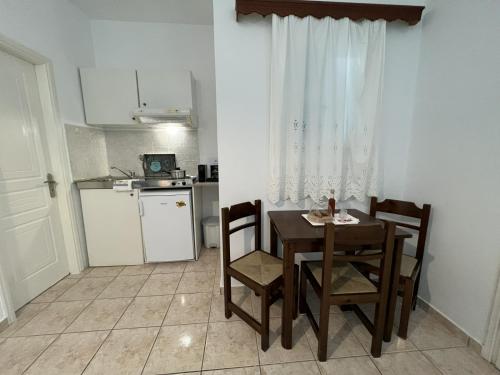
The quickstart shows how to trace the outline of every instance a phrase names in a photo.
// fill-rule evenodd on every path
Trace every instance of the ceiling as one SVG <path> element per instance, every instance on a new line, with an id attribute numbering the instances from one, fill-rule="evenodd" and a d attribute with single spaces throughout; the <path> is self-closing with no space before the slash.
<path id="1" fill-rule="evenodd" d="M 69 0 L 84 12 L 89 18 L 99 20 L 109 20 L 139 22 L 151 22 L 174 23 L 205 25 L 213 25 L 213 17 L 212 0 Z"/>

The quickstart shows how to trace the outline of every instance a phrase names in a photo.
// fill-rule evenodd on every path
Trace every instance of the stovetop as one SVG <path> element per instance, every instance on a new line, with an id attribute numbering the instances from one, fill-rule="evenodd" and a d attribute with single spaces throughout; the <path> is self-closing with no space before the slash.
<path id="1" fill-rule="evenodd" d="M 188 177 L 181 179 L 177 179 L 165 177 L 166 178 L 147 178 L 143 180 L 134 181 L 132 184 L 132 188 L 139 189 L 166 189 L 185 188 L 189 188 L 193 186 L 194 177 Z"/>

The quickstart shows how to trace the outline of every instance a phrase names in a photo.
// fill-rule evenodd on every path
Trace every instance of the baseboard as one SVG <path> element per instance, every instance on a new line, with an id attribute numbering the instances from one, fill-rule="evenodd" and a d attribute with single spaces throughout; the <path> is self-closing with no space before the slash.
<path id="1" fill-rule="evenodd" d="M 429 303 L 421 298 L 422 297 L 417 297 L 417 305 L 427 312 L 434 315 L 436 317 L 450 330 L 464 336 L 467 342 L 467 346 L 469 347 L 478 354 L 481 355 L 482 348 L 482 344 L 477 341 L 477 340 L 470 336 L 462 329 L 442 313 L 435 308 Z"/>

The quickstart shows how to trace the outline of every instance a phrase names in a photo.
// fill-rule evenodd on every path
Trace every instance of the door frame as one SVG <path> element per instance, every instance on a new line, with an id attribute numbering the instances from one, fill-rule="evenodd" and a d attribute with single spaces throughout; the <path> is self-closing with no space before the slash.
<path id="1" fill-rule="evenodd" d="M 492 305 L 488 327 L 487 329 L 485 341 L 482 347 L 481 355 L 487 360 L 492 363 L 497 367 L 500 368 L 500 275 L 499 275 L 495 294 Z"/>
<path id="2" fill-rule="evenodd" d="M 86 263 L 81 246 L 77 217 L 73 204 L 73 199 L 71 193 L 72 181 L 69 154 L 66 141 L 64 124 L 61 118 L 57 99 L 53 68 L 51 60 L 31 49 L 25 47 L 12 39 L 0 34 L 0 50 L 34 65 L 42 109 L 43 122 L 40 126 L 40 131 L 47 140 L 48 154 L 53 172 L 58 178 L 58 207 L 64 243 L 68 264 L 69 273 L 78 273 L 84 269 Z M 17 320 L 6 278 L 6 274 L 0 261 L 0 296 L 5 303 L 8 323 Z"/>

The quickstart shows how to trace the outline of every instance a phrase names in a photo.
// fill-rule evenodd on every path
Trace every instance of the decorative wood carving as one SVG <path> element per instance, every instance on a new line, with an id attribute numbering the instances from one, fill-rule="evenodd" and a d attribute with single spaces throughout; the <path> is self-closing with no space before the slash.
<path id="1" fill-rule="evenodd" d="M 236 0 L 236 9 L 237 21 L 240 15 L 246 15 L 254 13 L 260 14 L 264 17 L 271 14 L 275 14 L 283 17 L 293 15 L 300 17 L 312 16 L 318 18 L 330 17 L 337 19 L 346 17 L 355 20 L 360 20 L 364 19 L 371 20 L 383 19 L 387 21 L 393 21 L 400 20 L 406 22 L 410 25 L 416 25 L 421 19 L 422 13 L 424 6 L 377 4 L 338 2 L 331 2 L 300 0 Z"/>

